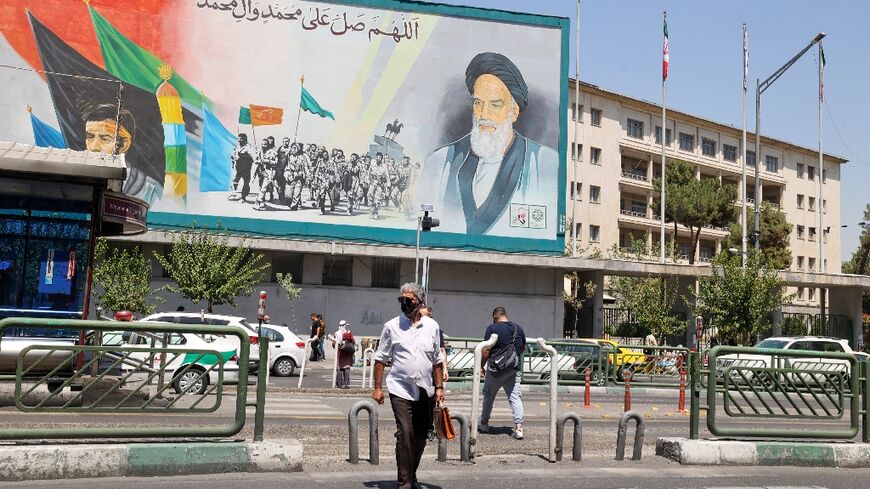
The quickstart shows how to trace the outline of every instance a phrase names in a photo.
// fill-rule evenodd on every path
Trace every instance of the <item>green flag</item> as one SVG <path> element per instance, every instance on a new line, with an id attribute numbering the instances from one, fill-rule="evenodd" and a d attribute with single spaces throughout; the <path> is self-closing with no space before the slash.
<path id="1" fill-rule="evenodd" d="M 251 113 L 249 107 L 240 107 L 238 123 L 241 124 L 246 124 L 251 125 Z"/>
<path id="2" fill-rule="evenodd" d="M 159 74 L 159 67 L 166 63 L 150 52 L 134 43 L 120 32 L 92 7 L 88 5 L 93 25 L 95 30 L 107 71 L 124 81 L 145 90 L 152 92 L 163 82 Z M 181 77 L 174 71 L 169 81 L 177 90 L 183 101 L 196 108 L 202 107 L 203 99 L 201 92 Z M 205 104 L 212 105 L 211 101 L 205 100 Z"/>
<path id="3" fill-rule="evenodd" d="M 333 113 L 321 107 L 309 92 L 303 86 L 301 89 L 301 96 L 300 107 L 304 110 L 314 114 L 319 115 L 324 118 L 328 117 L 329 118 L 335 120 Z"/>

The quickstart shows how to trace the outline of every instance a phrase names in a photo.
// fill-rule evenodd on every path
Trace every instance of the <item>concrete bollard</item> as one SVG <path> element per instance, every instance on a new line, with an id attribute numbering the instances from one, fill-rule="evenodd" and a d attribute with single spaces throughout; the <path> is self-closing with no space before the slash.
<path id="1" fill-rule="evenodd" d="M 312 342 L 317 340 L 317 336 L 306 340 L 305 341 L 305 345 L 304 354 L 301 367 L 298 381 L 297 388 L 301 388 L 302 386 L 307 363 L 309 359 L 310 355 L 312 351 Z"/>
<path id="2" fill-rule="evenodd" d="M 355 403 L 350 409 L 348 413 L 349 443 L 349 460 L 351 464 L 359 464 L 358 429 L 358 415 L 361 410 L 366 410 L 369 414 L 369 460 L 372 465 L 379 465 L 379 437 L 378 433 L 379 429 L 377 407 L 367 400 L 362 400 Z"/>
<path id="3" fill-rule="evenodd" d="M 470 427 L 468 418 L 462 413 L 451 413 L 451 419 L 457 420 L 459 424 L 460 458 L 461 462 L 470 462 L 470 448 L 469 439 Z M 437 460 L 444 463 L 447 459 L 447 445 L 448 441 L 445 439 L 438 439 L 438 451 Z"/>
<path id="4" fill-rule="evenodd" d="M 641 460 L 645 424 L 643 418 L 639 413 L 632 411 L 628 411 L 623 414 L 619 422 L 616 453 L 616 460 L 624 460 L 625 445 L 627 428 L 628 421 L 632 419 L 636 420 L 636 426 L 632 460 Z"/>
<path id="5" fill-rule="evenodd" d="M 363 351 L 362 372 L 362 383 L 361 387 L 364 389 L 368 386 L 366 385 L 367 377 L 367 372 L 368 368 L 367 363 L 371 363 L 371 373 L 368 377 L 370 383 L 373 384 L 374 353 L 373 349 L 369 347 Z"/>
<path id="6" fill-rule="evenodd" d="M 582 430 L 581 419 L 577 413 L 568 413 L 559 417 L 557 421 L 556 442 L 556 461 L 561 461 L 563 456 L 563 443 L 565 426 L 569 420 L 573 421 L 574 427 L 572 454 L 572 461 L 581 461 L 582 452 Z"/>
<path id="7" fill-rule="evenodd" d="M 546 343 L 543 338 L 537 338 L 538 347 L 549 355 L 550 363 L 550 373 L 549 384 L 550 388 L 549 411 L 549 442 L 548 461 L 552 462 L 556 462 L 556 434 L 558 399 L 558 375 L 557 352 L 554 347 Z"/>

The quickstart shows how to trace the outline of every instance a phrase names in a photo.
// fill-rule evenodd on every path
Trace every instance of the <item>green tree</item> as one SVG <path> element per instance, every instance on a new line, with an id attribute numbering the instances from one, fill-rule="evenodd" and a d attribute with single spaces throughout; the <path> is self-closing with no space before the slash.
<path id="1" fill-rule="evenodd" d="M 844 273 L 860 275 L 870 275 L 870 204 L 867 204 L 863 217 L 864 221 L 862 222 L 863 230 L 860 236 L 858 248 L 853 253 L 851 259 L 844 264 L 843 269 Z M 863 309 L 864 313 L 870 312 L 870 293 L 865 292 L 863 296 Z"/>
<path id="2" fill-rule="evenodd" d="M 789 245 L 790 234 L 792 230 L 792 226 L 787 220 L 784 213 L 769 202 L 761 202 L 760 207 L 760 227 L 761 235 L 760 248 L 763 255 L 764 264 L 768 267 L 778 270 L 788 269 L 793 261 Z M 738 218 L 737 222 L 733 222 L 730 227 L 730 234 L 726 238 L 723 244 L 725 249 L 732 248 L 741 249 L 742 229 Z M 747 239 L 751 239 L 754 228 L 755 213 L 753 208 L 747 208 Z M 751 241 L 746 244 L 750 252 L 754 250 L 754 246 Z"/>
<path id="3" fill-rule="evenodd" d="M 570 281 L 570 292 L 562 291 L 562 300 L 573 312 L 573 331 L 577 331 L 577 323 L 580 311 L 586 301 L 594 296 L 597 290 L 597 285 L 590 280 L 582 284 L 578 272 L 573 272 L 564 276 Z"/>
<path id="4" fill-rule="evenodd" d="M 678 292 L 678 283 L 675 277 L 657 276 L 617 276 L 610 279 L 611 292 L 617 299 L 621 307 L 630 311 L 640 324 L 658 337 L 669 336 L 677 333 L 685 327 L 684 322 L 674 315 L 673 309 L 679 301 L 685 300 Z M 648 255 L 649 251 L 643 241 L 632 239 L 627 252 L 616 252 L 613 257 L 641 261 L 644 255 Z"/>
<path id="5" fill-rule="evenodd" d="M 223 304 L 236 305 L 235 299 L 240 296 L 249 296 L 254 290 L 255 285 L 263 281 L 263 273 L 270 265 L 264 261 L 262 254 L 252 251 L 244 240 L 237 246 L 230 246 L 228 235 L 221 233 L 219 227 L 213 233 L 206 228 L 200 229 L 193 228 L 176 234 L 173 238 L 169 253 L 165 256 L 155 253 L 155 256 L 176 285 L 164 287 L 168 290 L 179 294 L 197 304 L 205 300 L 209 314 L 213 311 L 213 306 Z"/>
<path id="6" fill-rule="evenodd" d="M 294 325 L 294 331 L 296 328 L 296 320 L 294 308 L 294 301 L 300 297 L 303 290 L 294 283 L 292 274 L 288 273 L 280 273 L 276 273 L 276 280 L 280 287 L 285 291 L 291 311 L 291 315 Z"/>
<path id="7" fill-rule="evenodd" d="M 94 258 L 95 264 L 93 270 L 93 281 L 99 287 L 95 289 L 96 302 L 105 310 L 110 311 L 128 310 L 143 316 L 152 314 L 157 308 L 152 302 L 163 302 L 161 298 L 156 295 L 157 290 L 151 288 L 152 266 L 151 261 L 145 257 L 138 245 L 130 249 L 110 247 L 105 239 L 100 238 L 96 241 Z"/>
<path id="8" fill-rule="evenodd" d="M 665 213 L 666 220 L 674 222 L 675 237 L 679 224 L 688 227 L 690 235 L 690 244 L 689 263 L 693 264 L 702 229 L 707 226 L 724 227 L 731 223 L 735 215 L 733 203 L 736 199 L 738 189 L 733 185 L 724 185 L 716 178 L 695 179 L 691 165 L 682 161 L 674 161 L 667 167 Z M 654 183 L 656 189 L 660 187 L 661 181 L 659 177 Z"/>
<path id="9" fill-rule="evenodd" d="M 793 297 L 787 294 L 786 282 L 780 278 L 776 269 L 765 266 L 762 258 L 755 254 L 748 255 L 745 268 L 741 267 L 740 254 L 722 253 L 715 258 L 711 277 L 700 278 L 700 291 L 697 300 L 699 313 L 710 318 L 711 322 L 718 330 L 719 338 L 731 338 L 745 344 L 772 328 L 771 316 L 774 311 L 790 303 Z"/>

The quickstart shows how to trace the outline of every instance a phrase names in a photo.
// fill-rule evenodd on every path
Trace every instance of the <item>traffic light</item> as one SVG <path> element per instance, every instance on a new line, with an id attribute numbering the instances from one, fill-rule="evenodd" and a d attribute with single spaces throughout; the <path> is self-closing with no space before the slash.
<path id="1" fill-rule="evenodd" d="M 422 231 L 427 232 L 432 230 L 432 228 L 439 227 L 440 223 L 439 219 L 430 217 L 429 215 L 429 211 L 424 211 L 424 215 L 421 222 L 421 227 Z"/>

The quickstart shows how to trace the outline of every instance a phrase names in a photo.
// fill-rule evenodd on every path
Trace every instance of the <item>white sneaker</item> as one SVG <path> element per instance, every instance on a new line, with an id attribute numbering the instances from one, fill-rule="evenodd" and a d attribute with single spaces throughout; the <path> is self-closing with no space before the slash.
<path id="1" fill-rule="evenodd" d="M 513 431 L 512 436 L 514 439 L 521 440 L 524 438 L 522 427 L 518 427 Z"/>
<path id="2" fill-rule="evenodd" d="M 478 432 L 483 433 L 488 433 L 489 431 L 489 426 L 486 424 L 478 424 Z"/>

